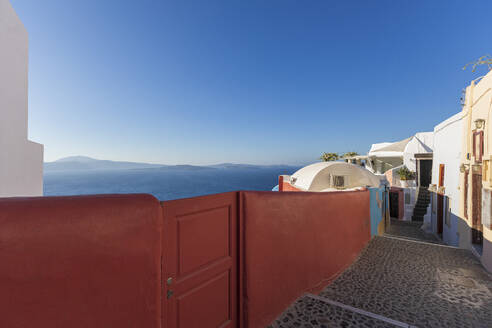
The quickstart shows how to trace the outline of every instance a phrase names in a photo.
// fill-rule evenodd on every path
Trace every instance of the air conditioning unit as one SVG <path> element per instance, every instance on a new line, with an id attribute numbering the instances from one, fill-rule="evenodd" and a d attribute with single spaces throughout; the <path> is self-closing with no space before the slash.
<path id="1" fill-rule="evenodd" d="M 340 175 L 332 175 L 331 178 L 331 186 L 334 188 L 340 189 L 344 189 L 346 186 L 346 176 Z"/>

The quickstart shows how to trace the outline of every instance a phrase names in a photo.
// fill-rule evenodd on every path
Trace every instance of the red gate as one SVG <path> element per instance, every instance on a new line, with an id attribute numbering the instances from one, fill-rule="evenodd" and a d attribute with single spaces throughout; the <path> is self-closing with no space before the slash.
<path id="1" fill-rule="evenodd" d="M 208 196 L 162 202 L 164 220 L 163 233 L 163 248 L 164 252 L 163 267 L 163 299 L 163 325 L 169 328 L 216 327 L 237 327 L 238 313 L 237 263 L 238 207 L 238 192 L 232 192 Z"/>

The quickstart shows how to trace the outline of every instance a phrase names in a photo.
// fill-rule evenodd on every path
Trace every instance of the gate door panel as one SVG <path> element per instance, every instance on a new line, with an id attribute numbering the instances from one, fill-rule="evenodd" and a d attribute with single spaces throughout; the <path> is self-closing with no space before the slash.
<path id="1" fill-rule="evenodd" d="M 216 327 L 237 327 L 237 232 L 238 222 L 237 207 L 238 197 L 236 192 L 171 201 L 162 202 L 164 218 L 163 239 L 164 246 L 163 273 L 164 290 L 163 295 L 163 319 L 169 328 Z"/>

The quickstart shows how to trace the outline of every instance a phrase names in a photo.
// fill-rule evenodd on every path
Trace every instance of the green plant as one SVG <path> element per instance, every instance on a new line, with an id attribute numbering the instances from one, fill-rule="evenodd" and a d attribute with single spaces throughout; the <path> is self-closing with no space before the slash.
<path id="1" fill-rule="evenodd" d="M 331 161 L 335 161 L 339 159 L 340 157 L 338 153 L 327 153 L 325 152 L 321 155 L 320 159 L 325 162 Z"/>
<path id="2" fill-rule="evenodd" d="M 483 65 L 487 65 L 488 69 L 491 70 L 492 70 L 492 56 L 488 54 L 483 56 L 482 56 L 476 60 L 471 62 L 467 64 L 463 67 L 463 70 L 466 70 L 468 66 L 471 66 L 472 68 L 472 72 L 475 72 L 477 66 Z"/>
<path id="3" fill-rule="evenodd" d="M 405 166 L 404 166 L 397 170 L 397 172 L 400 176 L 400 180 L 413 180 L 415 177 L 415 173 L 411 171 Z"/>
<path id="4" fill-rule="evenodd" d="M 357 152 L 347 152 L 341 156 L 344 158 L 346 158 L 353 157 L 359 155 Z"/>

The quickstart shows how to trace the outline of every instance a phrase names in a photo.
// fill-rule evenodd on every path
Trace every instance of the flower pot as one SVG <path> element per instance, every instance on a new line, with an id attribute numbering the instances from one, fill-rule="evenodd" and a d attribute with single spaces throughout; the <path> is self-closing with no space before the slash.
<path id="1" fill-rule="evenodd" d="M 406 188 L 408 187 L 408 183 L 407 180 L 400 180 L 400 183 L 401 187 Z"/>

